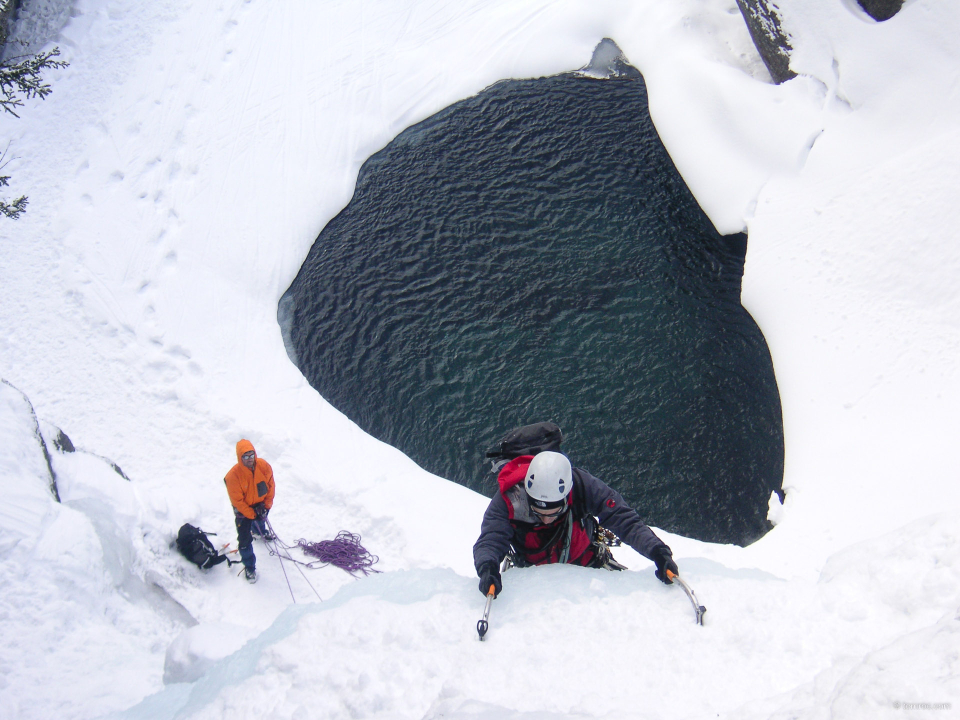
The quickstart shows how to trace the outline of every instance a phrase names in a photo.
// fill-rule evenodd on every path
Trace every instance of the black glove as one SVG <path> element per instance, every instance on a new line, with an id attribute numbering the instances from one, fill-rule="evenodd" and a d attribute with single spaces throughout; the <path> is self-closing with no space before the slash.
<path id="1" fill-rule="evenodd" d="M 678 568 L 672 557 L 672 552 L 665 544 L 653 550 L 651 557 L 656 566 L 655 574 L 657 578 L 666 584 L 672 584 L 672 580 L 665 574 L 668 570 L 675 575 L 679 574 Z"/>
<path id="2" fill-rule="evenodd" d="M 269 510 L 265 505 L 266 504 L 262 503 L 257 503 L 251 506 L 255 513 L 257 519 L 262 519 L 267 517 Z"/>
<path id="3" fill-rule="evenodd" d="M 480 578 L 479 589 L 485 597 L 488 593 L 491 585 L 494 585 L 494 597 L 498 596 L 502 589 L 501 577 L 498 563 L 488 562 L 480 566 L 477 571 Z"/>

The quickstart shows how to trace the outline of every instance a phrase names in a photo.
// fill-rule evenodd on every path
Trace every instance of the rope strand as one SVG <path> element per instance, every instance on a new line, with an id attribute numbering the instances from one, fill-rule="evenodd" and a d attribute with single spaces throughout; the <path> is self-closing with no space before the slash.
<path id="1" fill-rule="evenodd" d="M 307 578 L 300 566 L 302 564 L 290 557 L 288 552 L 285 556 L 280 552 L 280 545 L 285 549 L 290 549 L 278 537 L 270 521 L 267 518 L 265 521 L 270 533 L 273 537 L 273 542 L 274 548 L 269 551 L 271 555 L 276 554 L 280 560 L 282 569 L 284 570 L 284 575 L 295 604 L 296 602 L 289 580 L 287 577 L 285 568 L 283 568 L 283 562 L 284 556 L 288 560 L 294 562 L 296 568 L 308 585 L 322 603 L 322 598 L 318 592 Z"/>
<path id="2" fill-rule="evenodd" d="M 337 535 L 335 539 L 316 542 L 311 542 L 304 539 L 297 540 L 297 545 L 306 555 L 317 558 L 323 565 L 333 565 L 355 576 L 361 572 L 365 575 L 381 572 L 371 568 L 380 559 L 376 556 L 371 554 L 360 544 L 361 536 L 342 530 Z"/>

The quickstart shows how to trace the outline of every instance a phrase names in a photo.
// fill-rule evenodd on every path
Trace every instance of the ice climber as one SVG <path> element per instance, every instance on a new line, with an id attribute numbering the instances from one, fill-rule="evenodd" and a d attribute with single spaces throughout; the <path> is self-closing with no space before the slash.
<path id="1" fill-rule="evenodd" d="M 666 572 L 679 573 L 671 551 L 625 502 L 620 494 L 584 470 L 572 467 L 567 457 L 559 452 L 543 451 L 536 454 L 517 457 L 503 466 L 498 475 L 499 492 L 494 495 L 483 517 L 480 535 L 473 548 L 475 567 L 480 578 L 480 591 L 486 596 L 492 584 L 497 596 L 502 588 L 500 565 L 509 553 L 513 564 L 519 567 L 552 563 L 568 563 L 583 566 L 622 569 L 611 557 L 605 545 L 596 539 L 598 524 L 614 533 L 635 550 L 655 563 L 657 578 L 668 584 L 672 582 Z"/>
<path id="2" fill-rule="evenodd" d="M 253 534 L 268 541 L 273 539 L 264 522 L 273 504 L 275 493 L 275 485 L 272 467 L 268 462 L 258 457 L 250 440 L 242 439 L 236 445 L 237 462 L 223 478 L 234 510 L 238 537 L 239 552 L 245 569 L 245 578 L 252 583 L 257 582 L 256 559 L 252 545 Z"/>

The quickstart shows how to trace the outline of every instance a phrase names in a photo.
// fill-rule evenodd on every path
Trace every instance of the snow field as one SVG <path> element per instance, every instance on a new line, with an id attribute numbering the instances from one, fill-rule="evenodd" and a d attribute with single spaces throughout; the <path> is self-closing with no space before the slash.
<path id="1" fill-rule="evenodd" d="M 16 152 L 8 170 L 32 202 L 26 217 L 0 226 L 0 374 L 28 395 L 42 421 L 63 427 L 81 451 L 52 455 L 63 503 L 52 500 L 29 406 L 4 386 L 0 404 L 0 629 L 0 717 L 302 717 L 543 718 L 547 717 L 930 718 L 929 704 L 959 706 L 956 438 L 958 315 L 955 187 L 960 163 L 957 7 L 915 0 L 886 24 L 867 22 L 846 3 L 779 2 L 795 44 L 796 81 L 771 87 L 732 0 L 613 2 L 219 2 L 81 0 L 58 39 L 71 66 L 54 77 L 54 94 L 0 125 Z M 275 306 L 321 227 L 347 203 L 360 164 L 404 128 L 504 77 L 528 77 L 581 68 L 602 37 L 612 37 L 646 76 L 654 120 L 676 164 L 718 229 L 750 231 L 743 300 L 769 339 L 783 402 L 787 447 L 786 496 L 775 531 L 748 548 L 719 547 L 665 535 L 708 613 L 701 629 L 680 589 L 660 586 L 647 563 L 624 551 L 628 572 L 616 575 L 555 567 L 507 574 L 486 643 L 476 641 L 474 625 L 483 609 L 469 555 L 487 499 L 425 473 L 396 451 L 366 436 L 313 392 L 284 355 Z M 180 523 L 191 522 L 236 542 L 222 479 L 245 435 L 277 471 L 278 495 L 272 522 L 283 540 L 332 538 L 340 528 L 360 533 L 385 574 L 357 581 L 331 567 L 308 575 L 326 602 L 318 606 L 298 573 L 290 572 L 294 607 L 278 562 L 257 545 L 261 582 L 250 586 L 222 566 L 201 574 L 169 546 Z M 133 481 L 128 483 L 84 447 L 113 458 Z"/>
<path id="2" fill-rule="evenodd" d="M 650 564 L 625 547 L 615 551 L 634 571 L 613 573 L 555 566 L 506 572 L 504 593 L 493 604 L 489 637 L 480 644 L 474 627 L 484 604 L 475 582 L 447 569 L 395 570 L 356 582 L 333 568 L 310 572 L 309 579 L 325 596 L 321 604 L 291 566 L 287 571 L 299 604 L 290 605 L 280 565 L 256 543 L 262 581 L 251 587 L 223 565 L 202 573 L 169 550 L 170 532 L 137 523 L 140 511 L 134 488 L 101 459 L 81 451 L 52 454 L 63 504 L 48 499 L 49 517 L 32 545 L 22 541 L 4 559 L 5 623 L 30 629 L 28 646 L 16 631 L 4 649 L 9 717 L 46 717 L 52 712 L 74 713 L 78 696 L 90 707 L 119 710 L 148 694 L 158 681 L 157 653 L 165 654 L 165 690 L 115 717 L 142 717 L 151 706 L 159 717 L 640 717 L 769 717 L 780 711 L 818 718 L 824 707 L 849 708 L 837 717 L 860 717 L 865 703 L 880 713 L 917 697 L 954 698 L 960 588 L 960 515 L 951 514 L 925 519 L 886 536 L 850 547 L 830 559 L 816 584 L 685 554 L 698 543 L 670 538 L 684 574 L 708 608 L 705 627 L 694 625 L 692 608 L 680 589 L 665 587 L 653 578 Z M 33 677 L 53 667 L 58 693 L 32 696 Z M 38 441 L 28 433 L 16 456 L 40 455 Z M 29 608 L 9 604 L 17 597 L 32 597 Z M 98 672 L 90 674 L 89 657 L 97 657 Z M 718 557 L 737 548 L 712 547 Z M 697 692 L 690 693 L 691 674 L 697 678 Z"/>
<path id="3" fill-rule="evenodd" d="M 62 503 L 56 503 L 50 490 L 50 477 L 28 401 L 11 386 L 3 383 L 0 417 L 4 440 L 0 447 L 0 482 L 5 499 L 4 508 L 16 522 L 4 518 L 0 562 L 3 592 L 0 596 L 0 626 L 5 640 L 0 651 L 2 702 L 0 718 L 71 716 L 76 712 L 76 697 L 99 708 L 122 707 L 137 700 L 156 686 L 154 655 L 164 650 L 173 632 L 189 617 L 177 604 L 138 579 L 134 572 L 147 554 L 139 521 L 140 506 L 132 485 L 118 476 L 106 461 L 80 451 L 60 456 L 47 438 Z M 181 616 L 168 617 L 169 607 L 180 610 Z M 38 687 L 53 686 L 53 691 L 38 692 Z"/>
<path id="4" fill-rule="evenodd" d="M 860 717 L 865 705 L 886 713 L 921 689 L 934 698 L 952 697 L 956 686 L 957 595 L 960 590 L 960 516 L 943 516 L 838 554 L 828 564 L 819 583 L 780 579 L 755 570 L 732 571 L 713 562 L 679 559 L 691 584 L 711 593 L 704 627 L 696 626 L 689 602 L 680 589 L 663 586 L 648 573 L 610 573 L 556 566 L 506 572 L 503 594 L 493 603 L 487 640 L 479 643 L 473 623 L 482 613 L 483 599 L 470 582 L 447 570 L 393 572 L 350 586 L 326 603 L 288 609 L 269 631 L 199 680 L 178 717 L 384 717 L 417 718 L 468 717 L 471 703 L 480 703 L 492 716 L 597 717 L 766 717 L 777 711 L 814 710 L 833 703 L 842 717 Z M 885 669 L 890 661 L 902 669 L 921 663 L 904 677 Z M 797 677 L 817 677 L 812 687 L 794 688 Z M 179 688 L 164 691 L 174 705 Z M 122 717 L 138 717 L 137 707 Z"/>
<path id="5" fill-rule="evenodd" d="M 862 15 L 800 2 L 788 10 L 784 20 L 797 39 L 793 68 L 822 85 L 821 128 L 799 172 L 774 174 L 759 194 L 748 224 L 750 241 L 743 284 L 743 301 L 760 325 L 771 349 L 780 389 L 787 440 L 784 488 L 794 496 L 777 533 L 787 565 L 798 552 L 806 563 L 861 539 L 892 530 L 908 520 L 958 507 L 954 439 L 959 431 L 952 408 L 960 401 L 956 359 L 960 310 L 954 284 L 960 264 L 956 241 L 960 212 L 953 196 L 960 171 L 960 93 L 956 81 L 958 48 L 948 34 L 960 24 L 957 8 L 913 2 L 887 23 L 864 22 Z M 805 529 L 793 538 L 794 522 Z"/>

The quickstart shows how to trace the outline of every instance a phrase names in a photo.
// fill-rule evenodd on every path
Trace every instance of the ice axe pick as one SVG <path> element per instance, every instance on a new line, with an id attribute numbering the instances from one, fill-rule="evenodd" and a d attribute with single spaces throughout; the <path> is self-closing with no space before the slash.
<path id="1" fill-rule="evenodd" d="M 495 585 L 491 584 L 486 597 L 486 603 L 484 612 L 481 620 L 478 621 L 477 625 L 477 629 L 480 641 L 483 641 L 488 629 L 488 621 L 491 605 L 496 593 Z"/>
<path id="2" fill-rule="evenodd" d="M 681 577 L 667 568 L 666 574 L 669 579 L 678 583 L 682 588 L 692 603 L 695 613 L 695 622 L 699 625 L 703 626 L 703 616 L 706 611 L 705 606 L 701 605 L 692 589 L 689 586 Z"/>

